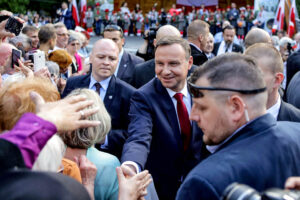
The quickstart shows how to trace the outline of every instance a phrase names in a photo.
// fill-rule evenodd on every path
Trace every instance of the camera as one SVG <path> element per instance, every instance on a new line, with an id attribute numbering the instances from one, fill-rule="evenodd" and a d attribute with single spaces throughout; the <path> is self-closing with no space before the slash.
<path id="1" fill-rule="evenodd" d="M 300 200 L 300 191 L 288 190 L 284 190 L 277 188 L 272 188 L 267 190 L 260 193 L 254 189 L 249 186 L 242 184 L 237 183 L 233 183 L 227 187 L 224 191 L 221 199 L 224 200 Z"/>
<path id="2" fill-rule="evenodd" d="M 156 34 L 157 30 L 156 28 L 150 28 L 150 29 L 147 35 L 145 35 L 144 39 L 148 41 L 148 44 L 146 54 L 145 61 L 149 60 L 154 58 L 154 39 L 156 38 Z"/>

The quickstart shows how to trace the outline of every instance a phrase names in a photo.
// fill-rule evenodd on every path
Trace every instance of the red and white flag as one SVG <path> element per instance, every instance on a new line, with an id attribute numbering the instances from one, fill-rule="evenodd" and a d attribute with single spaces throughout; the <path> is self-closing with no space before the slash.
<path id="1" fill-rule="evenodd" d="M 81 0 L 80 3 L 80 23 L 82 27 L 85 27 L 86 24 L 85 13 L 87 10 L 87 1 L 85 0 Z"/>
<path id="2" fill-rule="evenodd" d="M 285 4 L 285 0 L 280 0 L 279 4 L 278 5 L 274 21 L 272 30 L 283 30 L 284 26 L 284 20 Z"/>
<path id="3" fill-rule="evenodd" d="M 296 19 L 297 15 L 298 16 L 295 0 L 292 0 L 291 3 L 289 18 L 288 34 L 290 38 L 291 37 L 292 38 L 295 33 Z"/>
<path id="4" fill-rule="evenodd" d="M 75 25 L 78 26 L 79 26 L 79 16 L 78 12 L 77 1 L 76 0 L 72 0 L 72 16 L 75 22 Z"/>

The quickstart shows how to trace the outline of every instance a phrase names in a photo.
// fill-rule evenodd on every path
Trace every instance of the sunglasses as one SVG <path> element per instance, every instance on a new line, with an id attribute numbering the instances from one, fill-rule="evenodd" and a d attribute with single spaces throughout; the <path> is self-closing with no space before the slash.
<path id="1" fill-rule="evenodd" d="M 107 25 L 104 30 L 105 31 L 109 31 L 113 30 L 120 31 L 122 30 L 121 27 L 120 27 L 117 25 Z"/>
<path id="2" fill-rule="evenodd" d="M 219 91 L 228 91 L 237 92 L 243 94 L 257 94 L 266 91 L 266 87 L 257 89 L 249 90 L 245 90 L 229 88 L 210 87 L 204 87 L 198 86 L 189 82 L 188 83 L 188 88 L 190 93 L 193 98 L 200 98 L 204 97 L 203 91 L 202 93 L 201 90 Z"/>

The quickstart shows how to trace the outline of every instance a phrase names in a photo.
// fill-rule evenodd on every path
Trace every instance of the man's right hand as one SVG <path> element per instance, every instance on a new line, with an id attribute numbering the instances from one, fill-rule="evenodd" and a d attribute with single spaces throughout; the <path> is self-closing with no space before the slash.
<path id="1" fill-rule="evenodd" d="M 126 178 L 128 178 L 132 177 L 137 174 L 136 168 L 132 165 L 130 164 L 123 164 L 122 163 L 121 168 Z"/>

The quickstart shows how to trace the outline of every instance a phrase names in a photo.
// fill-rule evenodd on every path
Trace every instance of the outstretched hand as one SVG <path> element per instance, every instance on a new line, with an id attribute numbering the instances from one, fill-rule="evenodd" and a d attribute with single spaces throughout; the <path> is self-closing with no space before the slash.
<path id="1" fill-rule="evenodd" d="M 285 185 L 285 189 L 300 190 L 300 177 L 289 177 L 286 182 Z"/>
<path id="2" fill-rule="evenodd" d="M 126 178 L 124 173 L 121 167 L 117 167 L 116 169 L 118 178 L 119 186 L 119 200 L 137 200 L 147 195 L 147 191 L 146 189 L 151 182 L 152 181 L 151 176 L 147 170 L 146 170 L 131 177 L 127 178 Z"/>
<path id="3" fill-rule="evenodd" d="M 72 131 L 80 128 L 84 128 L 98 126 L 100 123 L 100 121 L 93 121 L 84 119 L 98 112 L 99 108 L 97 107 L 86 110 L 82 110 L 93 104 L 93 101 L 85 99 L 87 98 L 83 96 L 76 96 L 68 97 L 64 99 L 54 102 L 49 102 L 45 103 L 44 99 L 36 92 L 31 92 L 30 95 L 32 100 L 36 106 L 36 114 L 43 119 L 53 123 L 56 127 L 59 133 L 60 132 Z"/>

